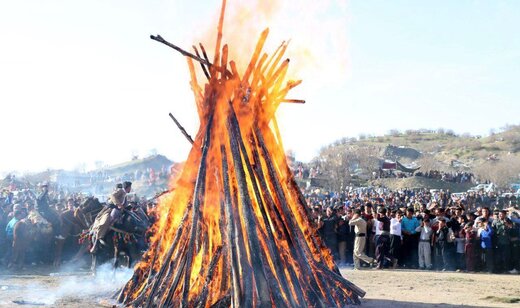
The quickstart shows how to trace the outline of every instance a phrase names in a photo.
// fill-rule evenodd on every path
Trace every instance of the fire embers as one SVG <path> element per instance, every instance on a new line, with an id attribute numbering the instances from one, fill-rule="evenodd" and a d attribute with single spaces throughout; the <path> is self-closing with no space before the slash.
<path id="1" fill-rule="evenodd" d="M 287 44 L 283 43 L 273 55 L 261 54 L 269 30 L 262 33 L 250 62 L 243 74 L 239 74 L 233 61 L 227 62 L 227 45 L 221 46 L 223 16 L 221 16 L 214 60 L 211 64 L 204 49 L 202 58 L 196 49 L 196 55 L 188 53 L 158 37 L 153 38 L 176 49 L 187 56 L 192 78 L 191 85 L 194 92 L 201 125 L 190 153 L 179 178 L 174 181 L 175 191 L 160 201 L 160 215 L 150 249 L 135 270 L 134 276 L 120 292 L 119 301 L 129 306 L 148 307 L 251 307 L 255 306 L 298 307 L 332 307 L 358 303 L 364 292 L 341 276 L 329 252 L 321 243 L 310 223 L 308 209 L 287 165 L 274 114 L 289 90 L 301 82 L 297 81 L 284 82 L 289 60 L 282 60 Z M 208 81 L 203 91 L 197 80 L 193 58 L 200 63 Z"/>

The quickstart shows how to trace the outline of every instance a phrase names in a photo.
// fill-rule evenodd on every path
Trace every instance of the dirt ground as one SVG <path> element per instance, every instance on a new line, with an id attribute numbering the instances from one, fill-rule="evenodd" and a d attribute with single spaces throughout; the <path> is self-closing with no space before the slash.
<path id="1" fill-rule="evenodd" d="M 367 269 L 358 271 L 348 270 L 342 270 L 343 276 L 367 292 L 366 296 L 362 301 L 363 307 L 491 307 L 520 307 L 520 275 L 502 275 L 425 271 L 385 270 L 380 271 Z"/>
<path id="2" fill-rule="evenodd" d="M 371 270 L 353 271 L 348 269 L 341 272 L 345 277 L 366 291 L 367 295 L 362 301 L 362 307 L 520 307 L 520 275 L 510 275 L 469 274 L 465 273 L 392 270 L 375 271 Z M 112 273 L 103 272 L 95 278 L 87 272 L 71 272 L 53 273 L 49 270 L 38 270 L 38 275 L 0 273 L 0 307 L 110 307 L 115 303 L 109 299 L 116 290 L 130 277 L 131 272 L 118 272 L 114 280 Z"/>

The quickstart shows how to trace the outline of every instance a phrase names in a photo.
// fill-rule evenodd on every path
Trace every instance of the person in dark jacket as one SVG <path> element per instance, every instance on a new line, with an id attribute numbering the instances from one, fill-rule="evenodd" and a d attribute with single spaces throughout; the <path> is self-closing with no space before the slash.
<path id="1" fill-rule="evenodd" d="M 318 225 L 321 230 L 325 244 L 330 250 L 336 260 L 338 260 L 338 244 L 337 235 L 338 219 L 333 210 L 330 206 L 326 210 L 326 217 L 319 217 L 318 221 Z"/>
<path id="2" fill-rule="evenodd" d="M 380 208 L 377 215 L 377 219 L 380 223 L 381 229 L 381 234 L 377 237 L 376 248 L 376 255 L 377 265 L 376 269 L 383 269 L 384 263 L 386 258 L 391 256 L 389 255 L 390 235 L 390 219 L 386 216 L 387 210 L 386 208 Z"/>

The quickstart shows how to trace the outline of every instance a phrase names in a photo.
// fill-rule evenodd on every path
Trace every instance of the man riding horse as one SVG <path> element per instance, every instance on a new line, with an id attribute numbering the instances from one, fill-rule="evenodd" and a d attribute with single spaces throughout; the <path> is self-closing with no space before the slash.
<path id="1" fill-rule="evenodd" d="M 107 207 L 100 212 L 96 218 L 95 222 L 91 229 L 92 239 L 93 244 L 91 249 L 91 253 L 95 253 L 97 251 L 99 244 L 104 244 L 104 238 L 107 233 L 117 220 L 121 218 L 122 210 L 124 209 L 124 205 L 126 201 L 126 192 L 121 188 L 119 188 L 115 191 L 114 191 L 110 197 L 110 202 Z"/>
<path id="2" fill-rule="evenodd" d="M 47 183 L 43 183 L 41 186 L 42 191 L 37 198 L 36 209 L 43 218 L 49 222 L 52 226 L 54 236 L 58 240 L 62 240 L 66 239 L 61 235 L 61 223 L 59 215 L 52 209 L 51 209 L 49 205 L 50 201 L 48 194 L 49 192 Z"/>
<path id="3" fill-rule="evenodd" d="M 127 261 L 127 266 L 130 267 L 134 259 L 139 258 L 146 245 L 143 241 L 145 233 L 150 224 L 148 218 L 144 212 L 140 207 L 133 208 L 127 198 L 127 194 L 131 189 L 131 183 L 125 181 L 125 184 L 116 186 L 116 189 L 110 197 L 109 203 L 97 216 L 90 232 L 93 244 L 91 249 L 92 257 L 92 269 L 95 273 L 95 265 L 108 258 L 113 260 L 114 269 L 119 265 L 119 257 L 124 256 Z"/>

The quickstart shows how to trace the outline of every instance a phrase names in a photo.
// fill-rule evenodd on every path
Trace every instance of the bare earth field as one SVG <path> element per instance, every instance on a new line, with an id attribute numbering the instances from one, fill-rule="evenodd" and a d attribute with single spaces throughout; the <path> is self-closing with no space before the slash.
<path id="1" fill-rule="evenodd" d="M 390 270 L 377 271 L 368 269 L 359 271 L 347 270 L 342 270 L 342 275 L 368 293 L 362 301 L 364 307 L 492 307 L 520 307 L 520 275 L 504 275 L 474 274 L 450 272 L 418 271 Z"/>
<path id="2" fill-rule="evenodd" d="M 365 290 L 368 294 L 362 301 L 362 307 L 520 307 L 520 275 L 497 275 L 438 272 L 388 270 L 378 271 L 370 270 L 354 271 L 347 269 L 341 271 L 345 277 Z M 52 273 L 47 270 L 39 270 L 37 275 L 0 273 L 0 307 L 109 307 L 115 303 L 108 298 L 131 276 L 130 272 L 118 272 L 114 280 L 111 273 L 103 272 L 95 278 L 87 272 Z"/>

